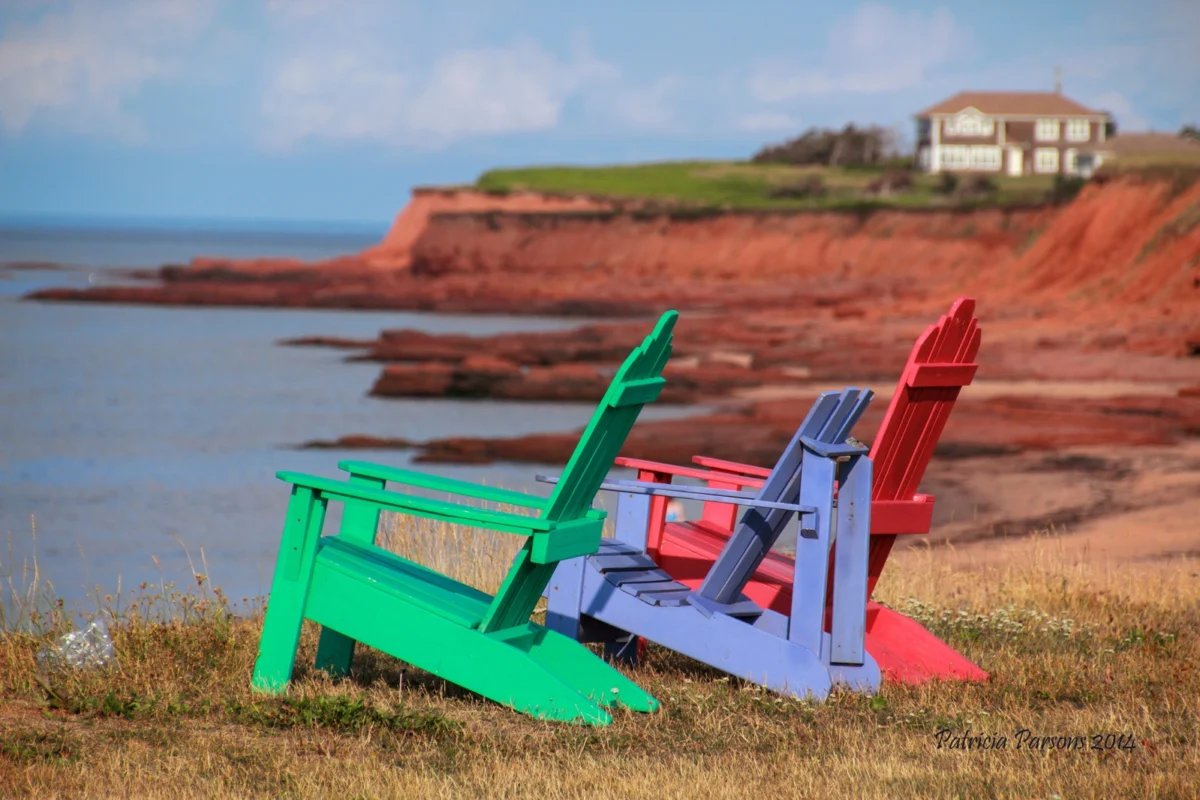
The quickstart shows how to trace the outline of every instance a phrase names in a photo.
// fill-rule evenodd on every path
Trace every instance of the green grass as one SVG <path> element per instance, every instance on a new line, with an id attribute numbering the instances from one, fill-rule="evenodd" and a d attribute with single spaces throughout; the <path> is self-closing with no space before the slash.
<path id="1" fill-rule="evenodd" d="M 881 168 L 847 168 L 801 167 L 718 161 L 684 161 L 595 167 L 551 166 L 492 170 L 482 174 L 475 186 L 481 190 L 500 193 L 522 190 L 569 194 L 581 194 L 611 198 L 738 209 L 820 209 L 877 207 L 928 207 L 964 205 L 961 201 L 935 193 L 936 177 L 915 172 L 913 190 L 882 199 L 863 195 L 867 185 L 885 171 Z M 1020 178 L 993 176 L 999 190 L 988 201 L 974 201 L 971 205 L 1022 205 L 1043 203 L 1052 180 L 1042 175 Z M 769 198 L 769 189 L 797 182 L 818 174 L 828 190 L 824 197 L 811 199 Z"/>

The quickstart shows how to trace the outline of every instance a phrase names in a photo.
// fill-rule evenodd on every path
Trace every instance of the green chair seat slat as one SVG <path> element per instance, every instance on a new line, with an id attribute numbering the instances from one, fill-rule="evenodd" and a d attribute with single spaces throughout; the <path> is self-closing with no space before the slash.
<path id="1" fill-rule="evenodd" d="M 495 487 L 489 487 L 465 481 L 425 474 L 420 472 L 361 461 L 348 460 L 339 462 L 338 468 L 354 474 L 476 498 L 494 502 L 539 509 L 545 506 L 547 499 L 522 492 Z"/>
<path id="2" fill-rule="evenodd" d="M 492 600 L 490 595 L 442 575 L 375 546 L 362 546 L 343 541 L 335 537 L 325 537 L 317 555 L 318 568 L 331 568 L 468 628 L 473 628 L 478 625 Z"/>
<path id="3" fill-rule="evenodd" d="M 464 589 L 479 599 L 490 601 L 490 595 L 469 585 L 463 584 L 441 573 L 372 544 L 365 544 L 339 536 L 321 538 L 321 546 L 330 545 L 357 558 L 367 559 L 389 568 L 401 568 L 437 587 L 456 592 Z"/>

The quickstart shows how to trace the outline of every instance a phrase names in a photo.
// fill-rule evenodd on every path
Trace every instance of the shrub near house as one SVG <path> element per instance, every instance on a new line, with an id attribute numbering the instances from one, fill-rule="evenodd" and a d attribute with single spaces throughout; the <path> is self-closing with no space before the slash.
<path id="1" fill-rule="evenodd" d="M 1009 175 L 1089 173 L 1096 166 L 1094 154 L 1097 145 L 1105 141 L 1108 114 L 1090 109 L 1058 92 L 962 92 L 917 114 L 917 161 L 919 168 L 931 172 L 968 172 L 1001 173 Z"/>

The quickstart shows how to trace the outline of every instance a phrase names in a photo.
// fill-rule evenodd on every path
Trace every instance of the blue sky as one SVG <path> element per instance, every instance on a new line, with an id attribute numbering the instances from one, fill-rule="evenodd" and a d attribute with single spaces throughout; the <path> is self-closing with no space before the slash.
<path id="1" fill-rule="evenodd" d="M 898 126 L 911 137 L 911 113 L 961 89 L 1050 90 L 1056 65 L 1062 65 L 1065 94 L 1113 113 L 1123 129 L 1173 130 L 1200 119 L 1200 3 L 1195 0 L 1015 0 L 965 3 L 665 2 L 525 0 L 3 0 L 0 10 L 0 215 L 48 214 L 194 218 L 378 221 L 390 220 L 416 184 L 467 182 L 491 166 L 548 163 L 605 163 L 657 159 L 746 157 L 766 141 L 782 140 L 811 125 L 840 126 L 848 121 Z"/>

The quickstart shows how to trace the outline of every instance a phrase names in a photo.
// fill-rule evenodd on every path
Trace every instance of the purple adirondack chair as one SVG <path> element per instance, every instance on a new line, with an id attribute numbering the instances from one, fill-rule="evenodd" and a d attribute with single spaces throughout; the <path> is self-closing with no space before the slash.
<path id="1" fill-rule="evenodd" d="M 824 699 L 835 684 L 873 693 L 880 685 L 880 670 L 864 646 L 872 466 L 865 447 L 846 438 L 872 397 L 871 391 L 852 389 L 821 394 L 765 484 L 756 493 L 626 480 L 607 480 L 600 488 L 620 493 L 616 517 L 617 538 L 604 540 L 598 554 L 561 561 L 544 595 L 548 598 L 547 626 L 580 641 L 603 641 L 608 659 L 633 661 L 639 636 L 727 672 L 787 695 Z M 646 532 L 651 499 L 656 496 L 709 500 L 718 499 L 748 507 L 739 525 L 697 591 L 672 579 L 646 554 Z M 758 606 L 741 592 L 794 513 L 800 515 L 791 616 Z M 829 564 L 835 533 L 832 625 L 828 633 L 824 629 Z M 556 482 L 554 478 L 538 476 L 539 481 Z"/>

